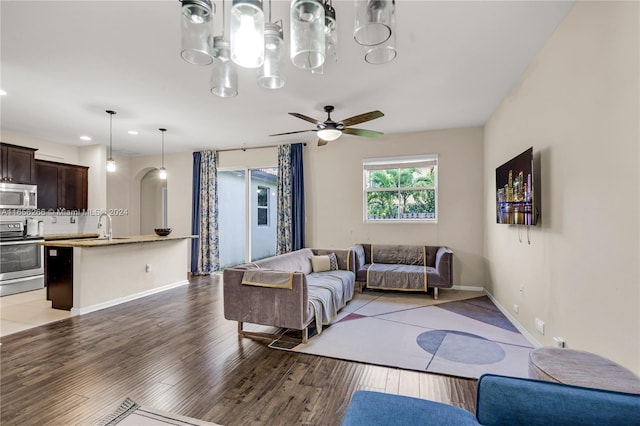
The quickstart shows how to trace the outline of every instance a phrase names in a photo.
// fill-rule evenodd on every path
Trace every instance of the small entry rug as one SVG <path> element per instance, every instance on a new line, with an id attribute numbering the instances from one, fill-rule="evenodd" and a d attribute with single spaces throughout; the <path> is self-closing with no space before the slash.
<path id="1" fill-rule="evenodd" d="M 99 420 L 96 426 L 111 426 L 115 425 L 122 426 L 164 426 L 168 425 L 185 426 L 221 426 L 214 423 L 207 422 L 158 410 L 145 408 L 141 407 L 130 398 L 126 398 L 117 410 L 113 413 Z"/>
<path id="2" fill-rule="evenodd" d="M 310 339 L 307 344 L 292 344 L 284 340 L 277 340 L 269 344 L 272 348 L 417 371 L 436 373 L 468 378 L 477 378 L 486 373 L 528 378 L 528 358 L 532 345 L 501 312 L 487 296 L 477 296 L 483 293 L 464 291 L 441 291 L 439 301 L 423 294 L 368 292 L 356 295 L 340 313 L 338 317 L 320 334 Z"/>

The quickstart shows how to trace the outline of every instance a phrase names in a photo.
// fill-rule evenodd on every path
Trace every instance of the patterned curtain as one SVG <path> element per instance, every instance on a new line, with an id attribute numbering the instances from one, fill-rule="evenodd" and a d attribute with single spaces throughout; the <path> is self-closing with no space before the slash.
<path id="1" fill-rule="evenodd" d="M 217 153 L 213 151 L 201 151 L 200 155 L 199 168 L 199 186 L 194 182 L 194 209 L 193 220 L 199 220 L 199 236 L 197 253 L 192 253 L 192 258 L 197 255 L 197 265 L 192 259 L 192 273 L 200 275 L 210 274 L 220 270 L 219 247 L 218 223 Z M 194 152 L 194 168 L 196 165 L 196 156 Z M 197 176 L 194 169 L 194 180 Z M 196 214 L 196 206 L 200 213 Z M 196 224 L 192 224 L 192 228 L 196 228 Z M 200 193 L 195 193 L 198 188 Z"/>
<path id="2" fill-rule="evenodd" d="M 278 206 L 277 211 L 277 241 L 276 254 L 280 255 L 292 251 L 292 184 L 291 161 L 291 145 L 280 145 L 278 148 L 278 173 L 277 190 L 278 194 L 277 199 Z"/>

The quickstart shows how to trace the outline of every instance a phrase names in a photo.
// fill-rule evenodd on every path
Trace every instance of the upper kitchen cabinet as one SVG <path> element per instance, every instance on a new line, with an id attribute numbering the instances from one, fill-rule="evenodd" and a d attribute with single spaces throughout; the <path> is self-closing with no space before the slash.
<path id="1" fill-rule="evenodd" d="M 87 210 L 88 186 L 88 167 L 54 162 L 42 160 L 36 160 L 36 171 L 38 190 L 38 208 L 47 210 L 52 209 L 83 210 Z"/>
<path id="2" fill-rule="evenodd" d="M 36 149 L 17 146 L 9 144 L 0 143 L 0 181 L 5 182 L 32 184 L 36 183 L 35 159 L 34 156 Z"/>

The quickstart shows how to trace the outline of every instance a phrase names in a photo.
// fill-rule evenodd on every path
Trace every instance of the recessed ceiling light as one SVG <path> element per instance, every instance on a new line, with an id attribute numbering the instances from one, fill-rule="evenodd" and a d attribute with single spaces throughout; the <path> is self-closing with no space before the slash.
<path id="1" fill-rule="evenodd" d="M 128 133 L 129 134 L 134 135 L 138 135 L 138 131 L 133 130 L 129 130 Z"/>
<path id="2" fill-rule="evenodd" d="M 3 90 L 0 89 L 0 96 L 4 96 L 7 95 L 7 92 Z"/>
<path id="3" fill-rule="evenodd" d="M 91 137 L 83 135 L 84 136 L 80 136 L 80 139 L 84 141 L 90 141 L 92 140 Z"/>

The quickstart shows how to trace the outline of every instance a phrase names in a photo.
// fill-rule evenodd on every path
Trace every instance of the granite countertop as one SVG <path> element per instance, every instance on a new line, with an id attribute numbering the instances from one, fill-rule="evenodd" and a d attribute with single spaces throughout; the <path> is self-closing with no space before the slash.
<path id="1" fill-rule="evenodd" d="M 72 233 L 68 234 L 50 234 L 43 237 L 45 241 L 60 240 L 78 239 L 87 238 L 98 238 L 100 234 L 96 233 Z"/>
<path id="2" fill-rule="evenodd" d="M 41 242 L 41 245 L 52 247 L 79 247 L 84 248 L 126 244 L 145 243 L 174 240 L 189 239 L 198 237 L 194 235 L 183 236 L 177 235 L 174 236 L 140 235 L 135 236 L 113 237 L 111 240 L 94 238 L 56 240 Z"/>

